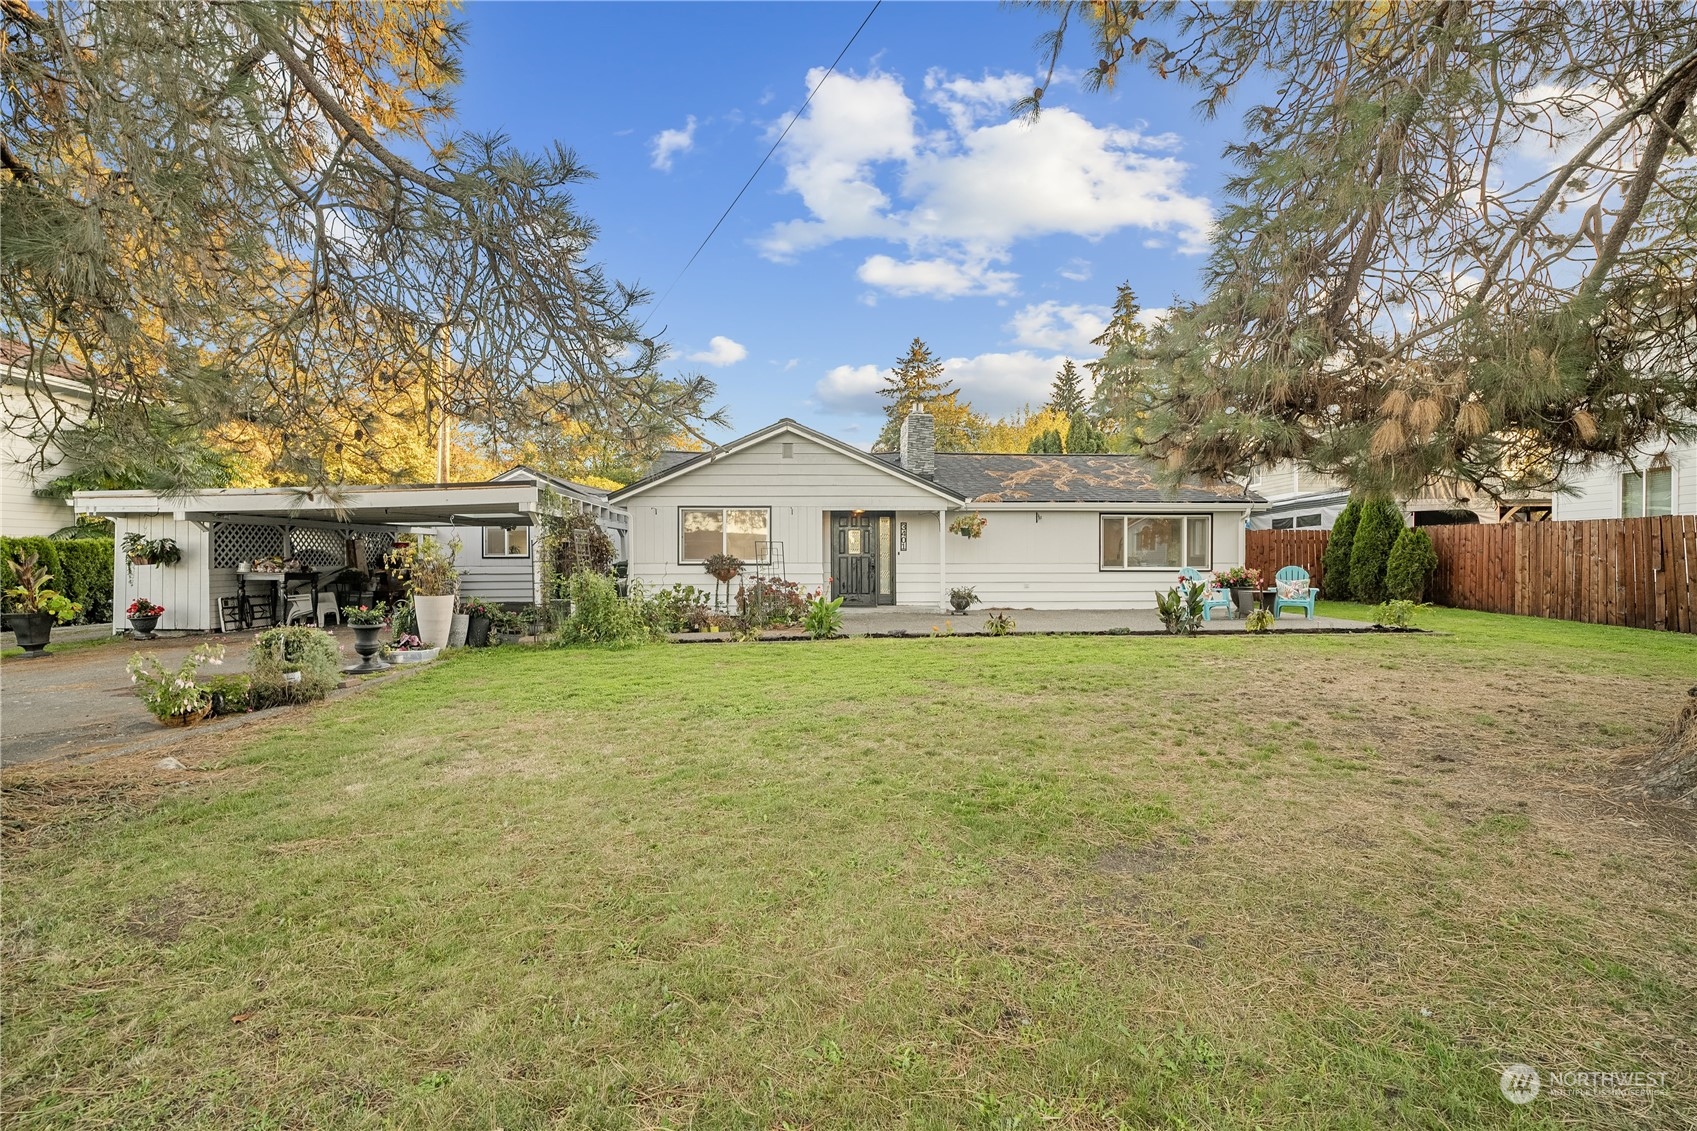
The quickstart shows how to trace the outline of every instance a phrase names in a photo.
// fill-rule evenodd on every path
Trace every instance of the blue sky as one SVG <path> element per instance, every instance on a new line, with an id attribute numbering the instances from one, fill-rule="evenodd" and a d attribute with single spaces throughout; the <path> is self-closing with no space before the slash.
<path id="1" fill-rule="evenodd" d="M 884 3 L 705 251 L 651 316 L 674 350 L 669 368 L 702 372 L 717 382 L 736 436 L 785 415 L 863 445 L 879 430 L 878 375 L 923 336 L 970 401 L 993 416 L 1042 399 L 1062 356 L 1085 360 L 1119 281 L 1129 280 L 1147 309 L 1198 294 L 1204 247 L 1225 171 L 1219 154 L 1242 110 L 1205 123 L 1193 110 L 1194 91 L 1133 71 L 1114 95 L 1085 94 L 1069 75 L 1056 79 L 1037 127 L 1011 122 L 1008 104 L 1035 85 L 1044 15 L 985 3 Z M 870 3 L 469 3 L 463 14 L 470 33 L 459 103 L 462 125 L 479 132 L 502 131 L 529 150 L 560 141 L 598 174 L 577 196 L 602 231 L 596 254 L 614 276 L 663 293 L 870 8 Z"/>

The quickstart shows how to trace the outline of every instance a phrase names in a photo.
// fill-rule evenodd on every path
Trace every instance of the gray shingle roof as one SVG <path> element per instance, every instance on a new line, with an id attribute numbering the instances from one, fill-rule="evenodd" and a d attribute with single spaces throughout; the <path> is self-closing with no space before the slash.
<path id="1" fill-rule="evenodd" d="M 1154 464 L 1140 457 L 1128 455 L 1064 455 L 961 453 L 936 453 L 936 483 L 976 502 L 1157 503 L 1182 502 L 1206 503 L 1264 501 L 1239 486 L 1226 484 L 1210 487 L 1190 480 L 1171 490 L 1161 487 Z M 893 464 L 897 462 L 896 453 L 877 453 L 877 458 Z"/>

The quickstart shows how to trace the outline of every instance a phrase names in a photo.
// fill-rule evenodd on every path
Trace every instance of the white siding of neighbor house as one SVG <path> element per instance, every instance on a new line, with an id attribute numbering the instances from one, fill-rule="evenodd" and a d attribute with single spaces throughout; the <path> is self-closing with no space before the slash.
<path id="1" fill-rule="evenodd" d="M 1557 520 L 1617 519 L 1622 517 L 1621 476 L 1628 468 L 1624 461 L 1611 461 L 1570 477 L 1566 484 L 1575 490 L 1573 494 L 1554 494 L 1551 518 Z M 1697 442 L 1684 442 L 1653 449 L 1633 461 L 1639 469 L 1648 468 L 1655 457 L 1665 452 L 1672 470 L 1673 514 L 1697 514 Z"/>
<path id="2" fill-rule="evenodd" d="M 1038 510 L 954 505 L 916 486 L 795 434 L 781 434 L 631 498 L 631 576 L 650 588 L 682 583 L 710 589 L 714 583 L 697 564 L 678 564 L 678 512 L 681 507 L 771 507 L 773 539 L 784 543 L 786 577 L 811 587 L 829 584 L 827 520 L 831 511 L 894 512 L 893 536 L 897 541 L 895 591 L 897 605 L 939 608 L 949 587 L 973 586 L 984 606 L 1022 608 L 1153 608 L 1155 595 L 1172 587 L 1177 570 L 1103 571 L 1099 567 L 1099 513 L 1154 512 L 1154 507 L 1064 506 Z M 1215 569 L 1243 561 L 1243 509 L 1213 512 Z M 988 522 L 979 540 L 939 531 L 938 509 L 948 509 L 947 522 L 975 508 Z M 1174 504 L 1158 513 L 1201 514 L 1207 509 Z M 794 443 L 794 458 L 781 458 L 782 443 Z M 899 550 L 902 523 L 907 524 L 907 550 Z M 945 556 L 943 581 L 939 587 L 939 546 Z"/>
<path id="3" fill-rule="evenodd" d="M 57 476 L 62 470 L 51 468 L 44 472 L 32 471 L 33 446 L 26 437 L 14 431 L 14 413 L 28 413 L 28 402 L 22 390 L 8 384 L 3 391 L 4 403 L 0 410 L 6 421 L 3 443 L 0 453 L 0 534 L 15 537 L 48 535 L 75 522 L 75 513 L 69 500 L 44 499 L 34 495 L 34 490 Z"/>
<path id="4" fill-rule="evenodd" d="M 209 587 L 210 535 L 197 523 L 173 520 L 170 515 L 129 515 L 114 517 L 116 543 L 120 548 L 123 538 L 133 530 L 148 539 L 174 538 L 182 553 L 181 561 L 172 566 L 146 565 L 128 566 L 119 547 L 114 553 L 114 626 L 121 629 L 126 623 L 125 611 L 133 599 L 141 595 L 166 609 L 158 625 L 159 629 L 203 631 L 216 627 L 211 611 L 213 603 Z"/>

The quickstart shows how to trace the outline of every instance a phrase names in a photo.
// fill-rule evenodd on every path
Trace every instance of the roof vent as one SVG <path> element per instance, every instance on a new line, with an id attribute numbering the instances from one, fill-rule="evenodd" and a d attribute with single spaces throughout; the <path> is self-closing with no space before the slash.
<path id="1" fill-rule="evenodd" d="M 934 421 L 930 414 L 915 407 L 903 420 L 900 431 L 899 452 L 899 464 L 908 471 L 926 478 L 933 478 L 936 470 Z"/>

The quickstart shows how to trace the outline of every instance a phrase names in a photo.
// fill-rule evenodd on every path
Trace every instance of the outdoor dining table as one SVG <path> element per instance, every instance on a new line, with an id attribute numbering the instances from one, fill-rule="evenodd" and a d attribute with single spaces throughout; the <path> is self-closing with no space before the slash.
<path id="1" fill-rule="evenodd" d="M 252 627 L 253 617 L 247 601 L 247 584 L 249 580 L 257 580 L 275 587 L 271 601 L 273 624 L 282 624 L 286 603 L 285 593 L 290 582 L 306 581 L 310 584 L 313 598 L 312 606 L 315 611 L 318 605 L 320 573 L 315 571 L 284 571 L 250 570 L 237 573 L 238 602 L 243 628 Z"/>

